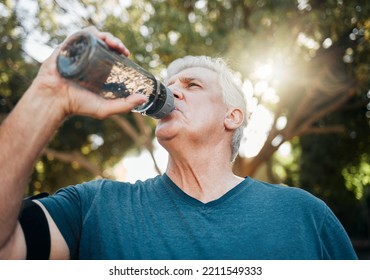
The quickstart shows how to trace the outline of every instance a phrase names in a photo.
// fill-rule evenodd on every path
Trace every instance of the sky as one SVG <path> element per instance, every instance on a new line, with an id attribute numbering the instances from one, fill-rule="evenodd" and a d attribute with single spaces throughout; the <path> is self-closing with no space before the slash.
<path id="1" fill-rule="evenodd" d="M 136 156 L 131 156 L 129 155 L 122 159 L 113 169 L 113 173 L 116 179 L 120 181 L 124 181 L 133 183 L 137 180 L 143 180 L 154 177 L 158 174 L 155 169 L 151 156 L 147 150 L 143 150 L 140 155 Z M 164 173 L 166 169 L 167 163 L 168 154 L 166 150 L 162 147 L 160 145 L 156 139 L 153 140 L 154 148 L 154 155 L 156 159 L 158 166 L 162 173 Z"/>

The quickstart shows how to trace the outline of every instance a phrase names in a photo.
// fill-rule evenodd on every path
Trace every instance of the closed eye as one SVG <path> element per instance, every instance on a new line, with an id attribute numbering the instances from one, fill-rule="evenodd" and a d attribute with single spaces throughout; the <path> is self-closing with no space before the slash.
<path id="1" fill-rule="evenodd" d="M 189 82 L 187 86 L 188 88 L 193 87 L 199 87 L 200 89 L 201 85 L 198 84 L 193 82 Z"/>

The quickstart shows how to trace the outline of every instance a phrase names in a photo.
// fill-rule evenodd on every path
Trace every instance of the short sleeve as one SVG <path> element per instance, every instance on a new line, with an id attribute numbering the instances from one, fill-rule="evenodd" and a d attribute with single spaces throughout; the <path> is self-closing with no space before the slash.
<path id="1" fill-rule="evenodd" d="M 59 190 L 54 194 L 46 198 L 41 199 L 40 201 L 46 208 L 50 214 L 64 238 L 69 248 L 72 260 L 78 258 L 79 243 L 82 229 L 83 219 L 84 213 L 86 213 L 91 204 L 91 202 L 94 198 L 98 188 L 101 184 L 101 180 L 96 180 L 88 183 L 67 187 Z"/>
<path id="2" fill-rule="evenodd" d="M 322 241 L 323 259 L 348 260 L 358 259 L 351 242 L 345 230 L 333 212 L 326 206 L 326 213 L 325 218 L 323 222 L 322 227 L 320 232 Z"/>

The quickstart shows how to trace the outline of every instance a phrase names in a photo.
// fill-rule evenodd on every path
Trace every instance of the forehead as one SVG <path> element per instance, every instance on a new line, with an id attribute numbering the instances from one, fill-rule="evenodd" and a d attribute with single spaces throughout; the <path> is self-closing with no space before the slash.
<path id="1" fill-rule="evenodd" d="M 217 82 L 218 80 L 218 74 L 214 71 L 210 69 L 202 67 L 191 67 L 183 70 L 167 78 L 167 83 L 171 83 L 177 80 L 177 79 L 182 80 L 197 80 L 207 84 L 213 84 Z"/>

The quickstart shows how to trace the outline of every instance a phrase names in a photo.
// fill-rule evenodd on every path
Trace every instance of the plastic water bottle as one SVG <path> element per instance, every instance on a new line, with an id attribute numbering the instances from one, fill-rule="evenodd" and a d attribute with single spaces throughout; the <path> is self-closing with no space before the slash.
<path id="1" fill-rule="evenodd" d="M 67 39 L 60 52 L 57 59 L 57 68 L 60 74 L 65 78 L 72 80 L 76 83 L 85 88 L 108 99 L 123 98 L 133 94 L 143 94 L 148 97 L 148 101 L 140 106 L 136 107 L 133 111 L 159 119 L 168 115 L 174 108 L 174 98 L 172 92 L 153 76 L 152 74 L 130 60 L 126 57 L 111 49 L 101 40 L 89 32 L 82 31 L 74 34 Z"/>

